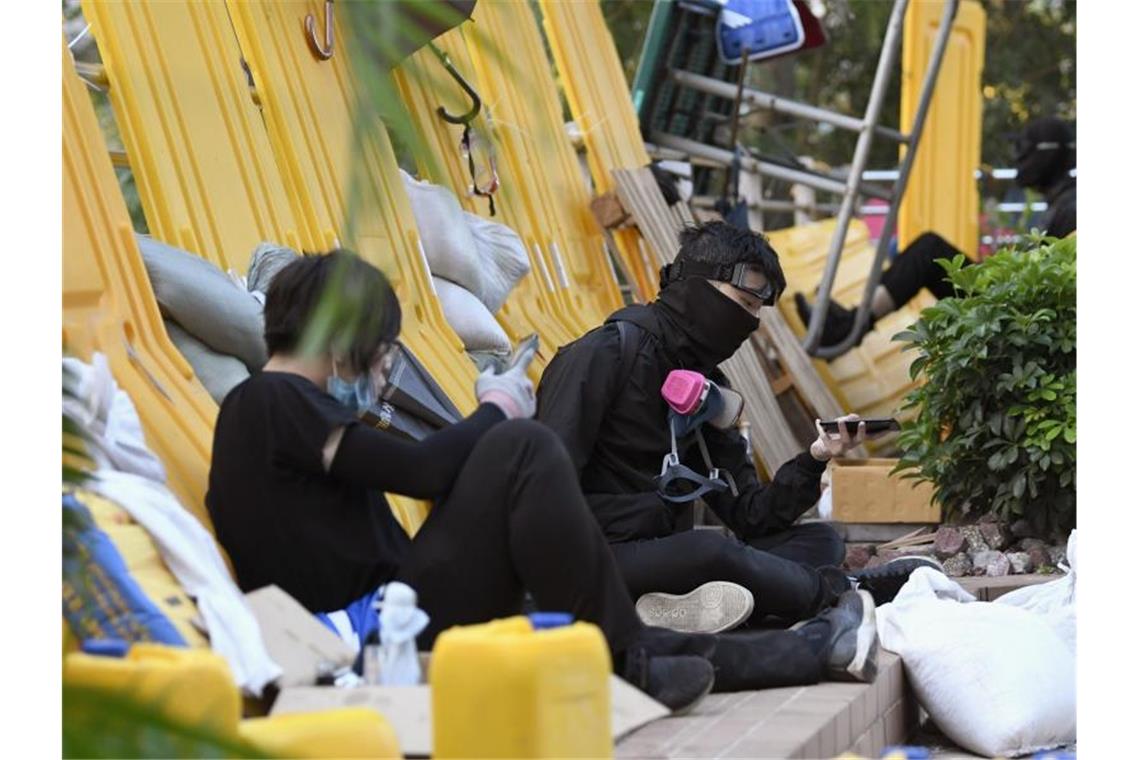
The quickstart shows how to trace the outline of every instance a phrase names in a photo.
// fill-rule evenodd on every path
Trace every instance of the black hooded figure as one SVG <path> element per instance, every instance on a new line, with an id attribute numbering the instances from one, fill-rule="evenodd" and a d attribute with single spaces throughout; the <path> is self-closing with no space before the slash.
<path id="1" fill-rule="evenodd" d="M 1076 179 L 1069 174 L 1076 164 L 1076 145 L 1073 131 L 1069 124 L 1056 117 L 1045 117 L 1029 122 L 1013 142 L 1013 158 L 1017 173 L 1016 181 L 1019 186 L 1037 191 L 1046 197 L 1047 209 L 1036 226 L 1049 237 L 1063 238 L 1076 230 Z M 944 270 L 935 262 L 939 259 L 951 259 L 962 252 L 935 233 L 927 231 L 909 245 L 883 273 L 880 285 L 872 300 L 870 321 L 859 340 L 872 329 L 876 320 L 907 303 L 924 287 L 937 298 L 951 297 L 954 288 L 946 281 Z M 837 345 L 847 338 L 855 324 L 855 311 L 830 302 L 820 345 L 826 347 Z M 813 307 L 802 293 L 796 293 L 797 312 L 806 326 L 810 321 Z"/>
<path id="2" fill-rule="evenodd" d="M 818 501 L 825 463 L 804 452 L 778 469 L 772 483 L 761 483 L 739 431 L 703 427 L 712 463 L 731 474 L 739 495 L 726 491 L 707 494 L 705 501 L 735 536 L 727 537 L 715 531 L 683 529 L 689 506 L 671 503 L 659 494 L 655 480 L 671 447 L 667 405 L 660 390 L 672 369 L 696 370 L 724 388 L 729 385 L 717 366 L 732 356 L 758 327 L 756 315 L 701 276 L 677 277 L 665 273 L 657 301 L 626 307 L 612 314 L 603 325 L 560 349 L 545 371 L 537 390 L 538 419 L 555 430 L 569 451 L 586 499 L 608 539 L 633 598 L 649 592 L 683 593 L 709 580 L 730 580 L 754 591 L 756 620 L 770 614 L 797 620 L 809 616 L 836 598 L 814 568 L 842 562 L 844 543 L 834 530 L 823 524 L 793 526 L 795 520 Z M 676 266 L 718 265 L 728 272 L 741 263 L 755 269 L 758 279 L 771 284 L 773 301 L 786 284 L 776 254 L 762 236 L 718 222 L 683 231 Z M 699 472 L 708 471 L 692 438 L 679 441 L 681 462 Z"/>

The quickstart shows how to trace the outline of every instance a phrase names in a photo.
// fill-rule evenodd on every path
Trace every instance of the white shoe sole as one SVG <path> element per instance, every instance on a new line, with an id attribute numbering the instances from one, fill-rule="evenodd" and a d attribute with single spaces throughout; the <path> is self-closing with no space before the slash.
<path id="1" fill-rule="evenodd" d="M 686 594 L 678 595 L 656 592 L 643 595 L 638 599 L 635 608 L 642 621 L 647 625 L 665 628 L 684 633 L 717 633 L 732 629 L 744 622 L 752 613 L 755 599 L 749 590 L 737 584 L 723 581 L 711 581 L 700 586 Z"/>
<path id="2" fill-rule="evenodd" d="M 863 616 L 856 634 L 856 646 L 855 655 L 845 670 L 856 680 L 867 683 L 873 683 L 877 675 L 877 662 L 878 642 L 874 600 L 870 593 L 861 590 L 857 592 L 863 599 Z"/>

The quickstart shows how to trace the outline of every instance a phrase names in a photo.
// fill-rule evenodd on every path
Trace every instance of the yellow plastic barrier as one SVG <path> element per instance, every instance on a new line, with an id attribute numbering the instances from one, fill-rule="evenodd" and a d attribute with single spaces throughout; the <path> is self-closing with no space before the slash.
<path id="1" fill-rule="evenodd" d="M 150 447 L 166 465 L 169 487 L 208 529 L 212 529 L 204 505 L 204 499 L 216 406 L 191 369 L 167 338 L 133 233 L 129 217 L 86 88 L 76 75 L 69 51 L 63 47 L 63 339 L 69 350 L 87 361 L 96 350 L 105 354 L 114 377 L 135 403 Z"/>
<path id="2" fill-rule="evenodd" d="M 390 276 L 404 311 L 402 338 L 463 413 L 475 408 L 473 389 L 476 370 L 447 321 L 436 298 L 408 199 L 401 184 L 392 147 L 383 130 L 361 150 L 354 148 L 351 117 L 355 88 L 347 54 L 354 42 L 342 25 L 335 25 L 336 53 L 326 62 L 315 58 L 306 41 L 303 22 L 307 15 L 323 18 L 324 3 L 300 0 L 230 3 L 226 3 L 244 58 L 252 71 L 274 154 L 285 178 L 288 191 L 306 225 L 331 243 L 339 239 Z M 351 172 L 361 169 L 366 175 L 354 239 L 345 239 Z"/>
<path id="3" fill-rule="evenodd" d="M 597 0 L 568 3 L 561 0 L 539 0 L 546 36 L 561 76 L 560 81 L 572 113 L 582 132 L 587 151 L 586 156 L 597 194 L 615 191 L 615 184 L 610 172 L 615 169 L 634 169 L 648 165 L 650 161 L 641 138 L 640 129 L 630 99 L 629 90 L 616 49 Z M 648 301 L 657 294 L 657 271 L 647 262 L 641 247 L 641 235 L 634 227 L 614 231 L 614 238 L 624 265 L 632 277 L 641 300 Z"/>
<path id="4" fill-rule="evenodd" d="M 611 757 L 613 752 L 610 721 L 609 656 L 605 641 L 598 627 L 584 623 L 535 632 L 526 617 L 515 617 L 484 624 L 449 629 L 438 638 L 431 661 L 433 756 L 437 758 L 479 757 L 518 758 Z"/>
<path id="5" fill-rule="evenodd" d="M 110 83 L 109 94 L 151 234 L 157 238 L 200 255 L 224 268 L 245 273 L 253 248 L 262 241 L 274 241 L 301 250 L 316 250 L 330 242 L 299 228 L 285 192 L 285 184 L 272 155 L 260 111 L 252 99 L 246 75 L 239 64 L 241 56 L 225 7 L 219 3 L 181 2 L 123 2 L 83 0 L 83 10 L 92 27 Z"/>
<path id="6" fill-rule="evenodd" d="M 598 325 L 623 302 L 605 249 L 604 238 L 589 209 L 590 196 L 575 152 L 565 132 L 561 101 L 537 21 L 528 4 L 511 2 L 478 3 L 472 15 L 473 23 L 463 28 L 482 94 L 496 122 L 501 164 L 508 164 L 521 199 L 527 203 L 536 231 L 546 237 L 542 244 L 564 320 L 574 329 L 574 337 Z"/>
<path id="7" fill-rule="evenodd" d="M 978 242 L 979 194 L 973 171 L 980 165 L 982 108 L 981 77 L 984 64 L 986 15 L 977 0 L 962 0 L 958 10 L 906 193 L 900 207 L 898 225 L 900 251 L 925 231 L 935 231 L 970 257 L 976 259 Z M 909 127 L 918 103 L 923 77 L 936 36 L 942 12 L 942 2 L 915 2 L 910 4 L 905 18 L 902 57 L 900 123 Z"/>
<path id="8" fill-rule="evenodd" d="M 63 679 L 66 686 L 120 697 L 177 726 L 199 732 L 236 747 L 242 744 L 269 757 L 346 757 L 401 758 L 394 730 L 378 712 L 358 707 L 240 721 L 242 701 L 225 660 L 208 650 L 169 647 L 153 644 L 134 644 L 123 658 L 93 656 L 77 652 L 64 657 Z M 86 708 L 64 702 L 64 719 L 90 721 L 94 715 L 78 716 L 75 711 Z"/>
<path id="9" fill-rule="evenodd" d="M 829 363 L 817 359 L 813 364 L 845 409 L 869 417 L 897 416 L 905 396 L 916 384 L 909 378 L 909 366 L 913 357 L 902 352 L 899 344 L 891 342 L 890 337 L 906 328 L 933 299 L 924 291 L 907 305 L 878 322 L 875 329 L 865 337 L 860 345 Z M 796 291 L 812 294 L 821 277 L 835 221 L 827 220 L 768 233 L 769 240 L 778 254 L 789 285 L 779 305 L 792 328 L 801 338 L 806 332 L 796 312 L 793 296 Z M 861 297 L 874 255 L 866 225 L 861 220 L 853 220 L 849 228 L 831 297 L 844 306 L 856 305 Z"/>
<path id="10" fill-rule="evenodd" d="M 291 193 L 271 145 L 265 122 L 240 61 L 244 59 L 224 4 L 176 0 L 125 3 L 106 0 L 83 0 L 84 13 L 91 22 L 109 80 L 111 100 L 152 233 L 159 238 L 193 251 L 222 266 L 245 272 L 253 247 L 262 240 L 279 241 L 303 250 L 324 250 L 338 243 L 334 228 L 301 211 L 314 205 L 305 187 Z M 425 331 L 416 327 L 425 308 L 405 287 L 397 286 L 405 310 L 404 337 L 461 408 L 471 407 L 471 381 L 442 383 L 471 364 L 462 354 L 447 362 L 424 353 Z M 428 504 L 401 497 L 390 497 L 394 513 L 408 532 L 414 533 L 426 517 Z M 385 262 L 373 257 L 394 279 L 398 277 Z M 137 275 L 150 291 L 140 263 Z M 450 367 L 449 373 L 439 373 L 439 367 Z M 190 371 L 175 350 L 176 359 Z"/>
<path id="11" fill-rule="evenodd" d="M 515 162 L 500 154 L 497 160 L 501 186 L 495 197 L 497 215 L 494 220 L 506 224 L 519 234 L 528 250 L 531 272 L 520 281 L 496 317 L 514 342 L 536 331 L 541 337 L 540 351 L 532 365 L 532 376 L 537 380 L 557 347 L 573 340 L 581 328 L 577 321 L 568 325 L 563 322 L 550 268 L 542 251 L 548 235 L 542 222 L 531 217 L 527 197 L 532 189 L 527 177 L 517 175 Z M 434 154 L 438 173 L 427 175 L 430 165 L 423 161 L 418 169 L 429 179 L 452 190 L 468 211 L 488 217 L 488 201 L 466 193 L 470 182 L 467 163 L 457 150 L 463 128 L 446 123 L 435 111 L 441 104 L 454 114 L 466 110 L 465 95 L 449 76 L 431 50 L 425 49 L 409 58 L 396 72 L 396 82 L 415 125 Z M 451 59 L 458 70 L 465 73 L 476 88 L 480 88 L 462 30 L 456 29 L 437 39 L 436 43 Z M 476 128 L 487 130 L 485 111 L 476 121 Z"/>

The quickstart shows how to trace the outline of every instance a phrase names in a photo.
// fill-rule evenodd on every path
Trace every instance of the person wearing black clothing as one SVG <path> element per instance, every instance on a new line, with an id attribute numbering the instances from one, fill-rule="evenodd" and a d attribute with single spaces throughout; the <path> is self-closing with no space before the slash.
<path id="1" fill-rule="evenodd" d="M 223 401 L 216 425 L 207 501 L 218 539 L 232 560 L 239 586 L 245 591 L 276 583 L 313 613 L 337 611 L 393 579 L 412 585 L 431 621 L 417 642 L 425 650 L 449 626 L 477 623 L 521 612 L 524 591 L 530 591 L 540 609 L 567 611 L 599 626 L 610 646 L 616 672 L 674 710 L 694 705 L 713 686 L 712 637 L 685 636 L 644 626 L 637 616 L 600 531 L 589 515 L 563 447 L 554 434 L 533 420 L 533 390 L 522 366 L 499 375 L 481 374 L 475 390 L 481 404 L 470 417 L 419 442 L 407 442 L 361 424 L 356 414 L 375 401 L 400 324 L 399 304 L 381 272 L 348 252 L 337 252 L 322 256 L 305 256 L 283 269 L 272 282 L 265 305 L 266 339 L 270 360 L 263 370 L 233 389 Z M 334 288 L 345 311 L 335 322 L 324 352 L 300 353 L 301 337 L 327 287 Z M 413 538 L 395 520 L 383 492 L 434 500 L 432 512 Z"/>
<path id="2" fill-rule="evenodd" d="M 726 491 L 708 493 L 705 501 L 733 534 L 680 529 L 682 510 L 663 497 L 655 483 L 664 455 L 671 450 L 668 408 L 660 389 L 672 369 L 696 370 L 723 387 L 729 384 L 717 366 L 733 355 L 757 328 L 759 307 L 774 303 L 785 282 L 776 254 L 762 236 L 717 221 L 681 232 L 681 247 L 675 263 L 663 271 L 663 286 L 656 302 L 619 309 L 605 324 L 559 350 L 546 369 L 537 392 L 537 418 L 557 432 L 567 449 L 587 502 L 609 542 L 625 582 L 634 598 L 653 593 L 682 594 L 710 582 L 727 581 L 746 588 L 754 600 L 750 619 L 754 624 L 771 615 L 792 621 L 805 619 L 831 606 L 853 584 L 836 566 L 844 557 L 844 544 L 834 530 L 823 524 L 796 526 L 795 521 L 820 498 L 820 479 L 829 458 L 861 443 L 864 434 L 835 440 L 822 432 L 811 448 L 780 467 L 771 483 L 761 483 L 740 433 L 703 426 L 712 464 L 731 473 L 739 495 Z M 679 442 L 681 462 L 697 470 L 704 467 L 691 437 Z M 620 323 L 625 323 L 634 358 L 626 359 Z M 881 572 L 904 578 L 902 564 Z"/>
<path id="3" fill-rule="evenodd" d="M 1045 196 L 1047 207 L 1039 226 L 1047 237 L 1064 238 L 1076 230 L 1076 179 L 1069 174 L 1075 166 L 1075 138 L 1068 124 L 1054 116 L 1031 121 L 1018 136 L 1015 145 L 1016 182 L 1022 187 L 1034 189 Z M 952 259 L 962 252 L 936 233 L 925 232 L 909 245 L 884 272 L 872 299 L 870 320 L 855 345 L 874 327 L 875 321 L 907 303 L 924 288 L 938 299 L 953 296 L 954 290 L 937 260 Z M 846 339 L 854 327 L 856 312 L 830 301 L 820 344 L 823 348 L 838 345 Z M 796 293 L 797 311 L 805 326 L 810 323 L 813 307 L 802 293 Z"/>

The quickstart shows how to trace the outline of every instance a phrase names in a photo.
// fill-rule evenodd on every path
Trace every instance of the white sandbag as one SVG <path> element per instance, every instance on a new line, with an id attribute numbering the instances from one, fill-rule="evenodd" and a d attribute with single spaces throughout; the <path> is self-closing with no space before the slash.
<path id="1" fill-rule="evenodd" d="M 484 304 L 471 293 L 462 287 L 440 277 L 432 277 L 446 319 L 463 342 L 466 349 L 470 351 L 488 351 L 503 354 L 509 354 L 511 346 L 508 336 Z"/>
<path id="2" fill-rule="evenodd" d="M 1076 529 L 1071 532 L 1067 545 L 1067 572 L 1064 577 L 1047 583 L 1027 586 L 1005 594 L 997 599 L 996 603 L 1013 606 L 1042 616 L 1075 656 L 1076 652 Z"/>
<path id="3" fill-rule="evenodd" d="M 419 181 L 401 171 L 431 274 L 462 286 L 478 297 L 482 293 L 483 273 L 475 241 L 464 219 L 463 212 L 456 197 L 450 190 L 425 181 Z"/>
<path id="4" fill-rule="evenodd" d="M 525 245 L 517 233 L 507 226 L 465 211 L 464 216 L 476 245 L 476 251 L 481 262 L 482 282 L 479 291 L 473 291 L 492 313 L 497 313 L 515 286 L 531 270 Z"/>
<path id="5" fill-rule="evenodd" d="M 278 272 L 301 256 L 298 252 L 290 248 L 271 242 L 262 242 L 253 250 L 247 272 L 246 283 L 247 289 L 251 292 L 267 293 L 271 282 Z"/>
<path id="6" fill-rule="evenodd" d="M 166 318 L 164 324 L 171 340 L 193 369 L 195 374 L 205 387 L 211 396 L 219 405 L 231 389 L 249 377 L 250 373 L 242 360 L 216 352 L 181 328 L 178 324 Z"/>
<path id="7" fill-rule="evenodd" d="M 218 267 L 201 257 L 145 236 L 136 235 L 146 270 L 162 313 L 176 322 L 186 331 L 218 353 L 239 358 L 252 372 L 259 369 L 267 362 L 262 306 L 251 294 L 236 284 Z"/>
<path id="8" fill-rule="evenodd" d="M 1075 657 L 1043 617 L 1011 605 L 979 602 L 950 579 L 929 567 L 916 570 L 893 602 L 875 610 L 881 646 L 900 655 L 920 703 L 943 732 L 963 748 L 984 756 L 1017 756 L 1070 743 L 1076 740 L 1076 684 Z"/>

